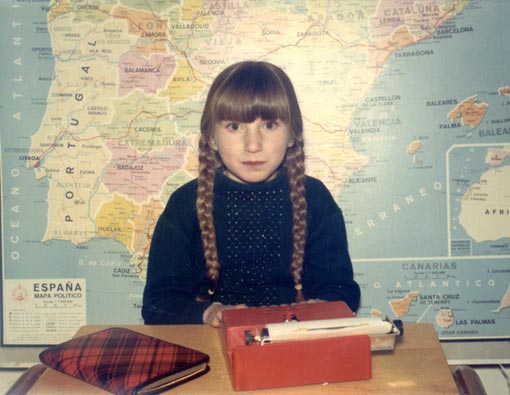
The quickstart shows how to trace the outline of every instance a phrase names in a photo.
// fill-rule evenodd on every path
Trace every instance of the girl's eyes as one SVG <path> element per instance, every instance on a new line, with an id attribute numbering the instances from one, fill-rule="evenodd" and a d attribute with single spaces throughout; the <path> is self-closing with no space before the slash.
<path id="1" fill-rule="evenodd" d="M 264 125 L 266 129 L 271 130 L 275 129 L 278 125 L 277 122 L 273 121 L 269 121 L 265 122 L 265 125 Z"/>
<path id="2" fill-rule="evenodd" d="M 230 130 L 233 131 L 238 131 L 242 129 L 243 128 L 242 123 L 236 122 L 226 122 L 225 124 L 225 128 Z M 277 128 L 278 126 L 278 122 L 276 121 L 264 121 L 262 125 L 263 128 L 267 130 L 273 130 Z"/>
<path id="3" fill-rule="evenodd" d="M 226 128 L 232 131 L 239 131 L 241 128 L 241 124 L 239 123 L 233 122 L 229 122 L 231 123 L 227 123 Z"/>

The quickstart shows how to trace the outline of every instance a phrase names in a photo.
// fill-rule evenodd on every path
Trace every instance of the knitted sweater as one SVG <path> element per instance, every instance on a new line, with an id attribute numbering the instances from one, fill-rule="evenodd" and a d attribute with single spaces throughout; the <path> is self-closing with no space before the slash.
<path id="1" fill-rule="evenodd" d="M 220 279 L 215 293 L 209 302 L 197 301 L 196 297 L 206 294 L 209 284 L 205 274 L 205 262 L 196 210 L 197 179 L 185 184 L 173 193 L 155 228 L 150 250 L 146 285 L 144 295 L 142 314 L 146 324 L 200 324 L 206 308 L 212 303 L 235 304 L 244 303 L 251 306 L 290 304 L 294 302 L 296 294 L 290 268 L 292 249 L 292 212 L 287 174 L 283 168 L 275 178 L 267 182 L 254 184 L 243 184 L 227 178 L 219 170 L 215 179 L 213 213 L 216 232 L 218 253 L 221 266 Z M 307 237 L 302 279 L 304 296 L 308 299 L 344 300 L 355 312 L 359 306 L 360 292 L 358 284 L 353 280 L 353 272 L 348 250 L 344 220 L 341 211 L 323 183 L 313 177 L 307 177 L 305 186 L 307 205 Z"/>

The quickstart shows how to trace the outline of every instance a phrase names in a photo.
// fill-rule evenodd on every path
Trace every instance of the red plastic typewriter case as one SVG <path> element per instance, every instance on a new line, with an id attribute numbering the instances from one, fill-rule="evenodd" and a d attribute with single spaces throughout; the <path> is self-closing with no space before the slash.
<path id="1" fill-rule="evenodd" d="M 247 344 L 246 332 L 259 333 L 266 324 L 295 319 L 302 321 L 325 319 L 354 317 L 353 313 L 344 302 L 322 302 L 318 303 L 227 310 L 223 312 L 223 325 L 221 331 L 222 342 L 230 372 L 233 389 L 237 391 L 316 384 L 367 379 L 371 378 L 371 347 L 369 335 L 360 335 L 297 341 L 287 341 L 261 344 L 257 343 Z"/>

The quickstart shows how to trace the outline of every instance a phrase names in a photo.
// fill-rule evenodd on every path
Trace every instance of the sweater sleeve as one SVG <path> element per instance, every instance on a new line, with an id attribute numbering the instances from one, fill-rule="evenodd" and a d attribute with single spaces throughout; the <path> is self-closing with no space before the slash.
<path id="1" fill-rule="evenodd" d="M 360 301 L 360 289 L 353 277 L 353 271 L 352 264 L 348 250 L 348 244 L 344 219 L 340 209 L 323 183 L 315 179 L 310 179 L 307 188 L 308 218 L 308 231 L 303 276 L 303 291 L 307 299 L 319 299 L 328 301 L 341 300 L 346 302 L 353 312 L 357 311 Z"/>
<path id="2" fill-rule="evenodd" d="M 193 204 L 195 199 L 190 195 L 190 187 L 177 191 L 172 195 L 164 211 L 158 220 L 152 239 L 149 256 L 146 282 L 143 299 L 142 316 L 146 324 L 202 324 L 204 312 L 211 302 L 200 302 L 196 300 L 196 295 L 200 294 L 201 280 L 200 273 L 203 273 L 203 265 L 201 271 L 197 269 L 201 264 L 199 256 L 201 248 L 197 248 L 198 226 Z"/>

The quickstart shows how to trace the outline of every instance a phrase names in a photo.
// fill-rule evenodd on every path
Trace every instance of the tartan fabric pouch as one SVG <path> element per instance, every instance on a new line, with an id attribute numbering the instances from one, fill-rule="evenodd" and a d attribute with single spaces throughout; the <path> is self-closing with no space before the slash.
<path id="1" fill-rule="evenodd" d="M 87 335 L 75 338 L 44 350 L 39 356 L 42 363 L 56 370 L 118 395 L 156 394 L 207 372 L 209 359 L 208 354 L 124 328 L 114 327 Z"/>

